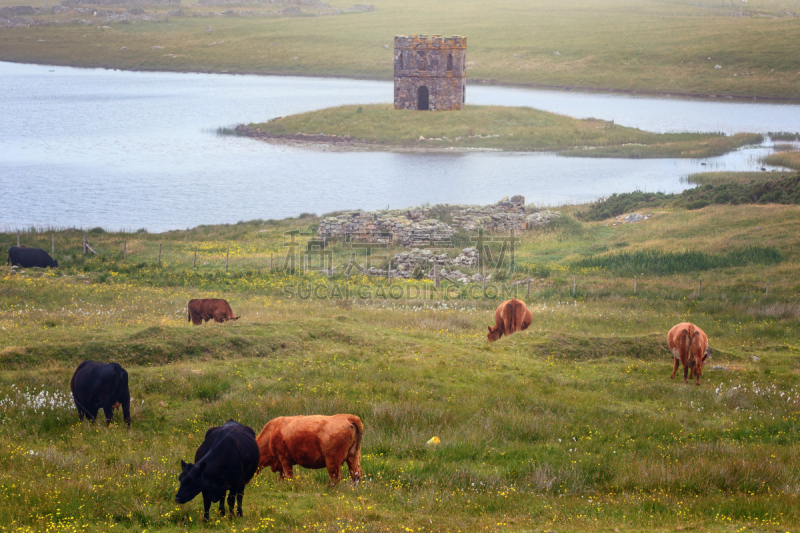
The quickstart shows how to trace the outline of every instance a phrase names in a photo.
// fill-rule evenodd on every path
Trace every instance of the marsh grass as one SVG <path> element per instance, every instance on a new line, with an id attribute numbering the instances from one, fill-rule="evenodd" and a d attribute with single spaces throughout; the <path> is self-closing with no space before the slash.
<path id="1" fill-rule="evenodd" d="M 764 162 L 771 165 L 781 166 L 797 170 L 800 170 L 800 151 L 786 151 L 782 152 L 779 152 L 767 155 L 763 159 Z"/>
<path id="2" fill-rule="evenodd" d="M 695 183 L 699 185 L 720 185 L 732 183 L 743 184 L 749 184 L 753 182 L 765 182 L 774 180 L 778 177 L 784 177 L 790 173 L 785 172 L 777 175 L 773 172 L 734 172 L 736 171 L 726 172 L 707 172 L 691 174 L 685 179 L 689 183 Z"/>

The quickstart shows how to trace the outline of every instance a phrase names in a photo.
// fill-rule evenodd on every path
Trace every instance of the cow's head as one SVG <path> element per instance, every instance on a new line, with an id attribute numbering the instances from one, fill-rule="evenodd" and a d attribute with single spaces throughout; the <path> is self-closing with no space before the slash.
<path id="1" fill-rule="evenodd" d="M 488 342 L 493 342 L 501 338 L 503 334 L 503 330 L 501 326 L 488 326 L 488 331 L 487 338 Z"/>
<path id="2" fill-rule="evenodd" d="M 54 268 L 58 268 L 59 267 L 58 262 L 57 260 L 52 260 L 50 266 Z"/>
<path id="3" fill-rule="evenodd" d="M 176 503 L 183 504 L 190 501 L 202 491 L 203 487 L 203 473 L 207 464 L 203 462 L 195 465 L 181 460 L 182 473 L 179 476 L 180 487 L 175 497 Z"/>
<path id="4" fill-rule="evenodd" d="M 175 497 L 176 503 L 183 504 L 190 501 L 201 492 L 206 491 L 216 494 L 224 488 L 227 488 L 225 480 L 221 478 L 214 480 L 210 479 L 205 475 L 206 469 L 206 462 L 202 461 L 196 464 L 187 463 L 181 460 L 182 472 L 179 476 L 180 487 Z"/>
<path id="5" fill-rule="evenodd" d="M 238 318 L 241 318 L 241 316 L 233 316 L 229 319 L 233 321 L 240 319 Z"/>

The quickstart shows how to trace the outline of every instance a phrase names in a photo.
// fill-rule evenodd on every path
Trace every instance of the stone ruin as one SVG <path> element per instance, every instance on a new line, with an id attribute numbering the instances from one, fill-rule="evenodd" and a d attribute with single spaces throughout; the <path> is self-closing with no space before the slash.
<path id="1" fill-rule="evenodd" d="M 524 196 L 515 196 L 510 199 L 505 198 L 496 204 L 487 206 L 470 206 L 443 204 L 398 210 L 386 210 L 375 212 L 353 211 L 325 218 L 318 226 L 317 237 L 325 241 L 338 239 L 361 243 L 372 243 L 390 246 L 404 246 L 412 249 L 394 255 L 390 262 L 390 270 L 374 267 L 365 268 L 355 263 L 351 266 L 366 275 L 402 278 L 420 277 L 434 279 L 433 265 L 438 265 L 441 278 L 458 283 L 483 282 L 482 274 L 463 272 L 478 268 L 479 256 L 476 246 L 465 248 L 454 258 L 451 237 L 460 229 L 471 233 L 481 229 L 488 232 L 509 234 L 513 231 L 521 232 L 546 225 L 561 216 L 558 212 L 537 209 L 533 206 L 525 206 Z M 436 253 L 436 249 L 452 249 L 448 252 Z M 449 224 L 439 219 L 452 220 Z"/>
<path id="2" fill-rule="evenodd" d="M 433 35 L 430 40 L 427 35 L 413 35 L 409 36 L 396 36 L 394 46 L 394 108 L 413 110 L 461 110 L 465 103 L 466 73 L 466 37 L 458 36 L 443 38 L 439 35 Z"/>
<path id="3" fill-rule="evenodd" d="M 384 210 L 375 212 L 353 211 L 325 218 L 318 226 L 317 235 L 320 240 L 349 239 L 364 243 L 377 243 L 389 245 L 411 247 L 446 247 L 457 230 L 472 232 L 480 230 L 505 233 L 520 232 L 547 225 L 551 220 L 561 217 L 559 213 L 548 210 L 540 210 L 533 206 L 525 206 L 525 197 L 515 196 L 509 199 L 505 198 L 496 204 L 485 206 L 472 206 L 441 204 L 406 209 Z M 447 224 L 442 219 L 452 221 Z"/>

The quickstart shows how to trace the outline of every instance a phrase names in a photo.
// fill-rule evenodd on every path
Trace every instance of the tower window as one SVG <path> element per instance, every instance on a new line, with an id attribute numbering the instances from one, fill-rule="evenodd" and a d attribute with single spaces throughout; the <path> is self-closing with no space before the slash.
<path id="1" fill-rule="evenodd" d="M 448 53 L 447 58 L 447 71 L 450 72 L 453 70 L 453 60 L 452 53 Z"/>

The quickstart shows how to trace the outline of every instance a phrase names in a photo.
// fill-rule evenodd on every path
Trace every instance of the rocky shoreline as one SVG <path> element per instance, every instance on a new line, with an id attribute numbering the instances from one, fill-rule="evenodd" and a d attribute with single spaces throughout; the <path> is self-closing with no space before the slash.
<path id="1" fill-rule="evenodd" d="M 503 149 L 478 147 L 460 147 L 427 145 L 417 142 L 412 145 L 404 145 L 382 144 L 377 141 L 371 141 L 360 139 L 354 139 L 347 135 L 343 136 L 321 134 L 311 134 L 301 133 L 281 135 L 273 135 L 268 132 L 245 125 L 238 125 L 234 130 L 237 135 L 248 137 L 273 143 L 335 151 L 384 151 L 417 153 L 422 152 L 501 152 Z"/>

